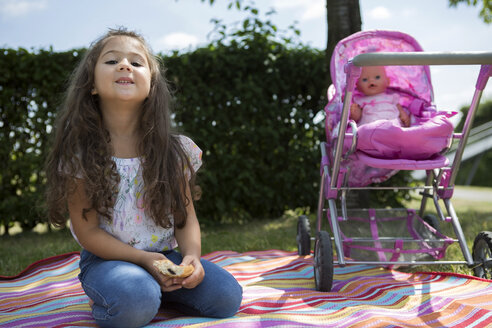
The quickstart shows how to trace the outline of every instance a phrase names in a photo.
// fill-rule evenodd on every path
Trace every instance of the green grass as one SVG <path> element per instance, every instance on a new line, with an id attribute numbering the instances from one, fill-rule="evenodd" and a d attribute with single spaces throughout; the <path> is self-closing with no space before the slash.
<path id="1" fill-rule="evenodd" d="M 6 276 L 18 274 L 30 264 L 38 260 L 60 254 L 80 250 L 80 246 L 76 242 L 71 235 L 69 229 L 59 231 L 42 233 L 34 232 L 24 232 L 9 236 L 0 236 L 0 275 L 6 275 Z"/>
<path id="2" fill-rule="evenodd" d="M 202 254 L 220 250 L 227 250 L 241 252 L 257 250 L 278 249 L 295 251 L 297 248 L 295 239 L 297 219 L 294 215 L 286 215 L 285 217 L 272 220 L 260 221 L 254 221 L 243 224 L 202 225 Z M 0 235 L 0 275 L 7 276 L 18 274 L 30 264 L 41 259 L 59 254 L 81 250 L 68 229 L 48 232 L 45 227 L 38 227 L 36 232 L 19 232 L 19 228 L 12 229 L 12 236 Z"/>
<path id="3" fill-rule="evenodd" d="M 281 218 L 266 220 L 254 220 L 250 222 L 240 224 L 202 225 L 202 254 L 220 250 L 227 250 L 241 252 L 274 249 L 293 251 L 297 250 L 296 237 L 297 217 L 292 211 Z M 79 245 L 75 242 L 67 229 L 59 231 L 47 232 L 42 228 L 35 232 L 27 232 L 17 233 L 11 236 L 0 236 L 0 275 L 14 275 L 26 268 L 29 264 L 41 259 L 63 253 L 80 250 Z M 470 250 L 471 250 L 474 238 L 481 231 L 492 230 L 492 201 L 453 198 L 453 204 L 461 223 Z M 441 271 L 471 274 L 470 270 L 465 266 L 432 265 L 434 266 L 406 267 L 400 267 L 399 270 L 410 271 Z M 451 245 L 448 249 L 446 260 L 464 260 L 458 245 Z M 441 227 L 444 233 L 454 238 L 451 224 L 442 222 Z M 418 208 L 418 203 L 414 201 L 408 204 L 408 208 Z M 315 231 L 315 218 L 311 216 L 311 230 Z M 481 190 L 484 188 L 467 188 L 473 190 Z M 492 188 L 484 189 L 492 192 Z M 14 232 L 19 231 L 13 228 Z"/>

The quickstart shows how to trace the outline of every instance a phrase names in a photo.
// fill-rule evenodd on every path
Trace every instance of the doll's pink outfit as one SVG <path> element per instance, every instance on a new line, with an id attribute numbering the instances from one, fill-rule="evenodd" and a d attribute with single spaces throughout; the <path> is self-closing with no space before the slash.
<path id="1" fill-rule="evenodd" d="M 367 96 L 354 96 L 354 102 L 359 105 L 362 109 L 362 115 L 360 120 L 358 123 L 359 126 L 368 123 L 373 122 L 377 120 L 392 120 L 396 119 L 399 125 L 401 125 L 399 118 L 399 111 L 397 105 L 399 101 L 399 95 L 395 93 L 395 94 L 382 93 L 377 95 Z"/>

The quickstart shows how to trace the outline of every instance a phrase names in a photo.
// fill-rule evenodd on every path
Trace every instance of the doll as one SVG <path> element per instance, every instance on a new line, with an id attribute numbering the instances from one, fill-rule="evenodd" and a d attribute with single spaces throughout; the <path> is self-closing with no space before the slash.
<path id="1" fill-rule="evenodd" d="M 399 103 L 399 95 L 386 93 L 386 90 L 389 84 L 389 80 L 386 74 L 384 67 L 380 66 L 368 66 L 362 68 L 361 74 L 357 82 L 357 89 L 364 95 L 358 96 L 354 96 L 353 103 L 350 110 L 350 117 L 360 125 L 379 120 L 396 120 L 402 126 L 406 127 L 410 126 L 410 116 Z"/>

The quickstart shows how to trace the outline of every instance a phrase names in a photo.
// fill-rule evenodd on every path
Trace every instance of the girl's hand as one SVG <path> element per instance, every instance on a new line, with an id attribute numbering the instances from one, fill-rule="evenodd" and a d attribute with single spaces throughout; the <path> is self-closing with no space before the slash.
<path id="1" fill-rule="evenodd" d="M 180 279 L 169 277 L 162 274 L 152 263 L 156 260 L 167 259 L 163 254 L 154 252 L 145 252 L 142 257 L 140 265 L 150 273 L 159 284 L 163 292 L 168 292 L 173 291 L 179 289 L 183 287 L 181 283 Z"/>
<path id="2" fill-rule="evenodd" d="M 190 289 L 194 288 L 202 282 L 205 275 L 203 268 L 200 261 L 200 258 L 194 256 L 188 255 L 183 258 L 182 265 L 186 265 L 191 264 L 194 268 L 193 274 L 188 277 L 183 279 L 177 279 L 183 288 Z"/>

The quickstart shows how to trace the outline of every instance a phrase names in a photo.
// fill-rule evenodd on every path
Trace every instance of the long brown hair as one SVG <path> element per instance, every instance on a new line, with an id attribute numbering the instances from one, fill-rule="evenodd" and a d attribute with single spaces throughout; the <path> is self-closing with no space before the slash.
<path id="1" fill-rule="evenodd" d="M 186 223 L 187 212 L 186 207 L 192 200 L 187 198 L 184 194 L 186 183 L 190 183 L 190 190 L 194 190 L 194 171 L 176 133 L 171 132 L 170 103 L 170 92 L 164 76 L 164 69 L 157 57 L 153 55 L 146 41 L 137 33 L 122 28 L 111 30 L 92 44 L 85 54 L 71 76 L 69 86 L 55 124 L 53 144 L 46 164 L 47 186 L 46 199 L 49 219 L 55 226 L 64 227 L 67 219 L 67 201 L 70 194 L 74 192 L 74 182 L 76 178 L 84 180 L 86 194 L 92 207 L 83 210 L 82 214 L 85 219 L 88 211 L 93 210 L 106 219 L 111 220 L 111 213 L 118 190 L 119 176 L 112 158 L 113 150 L 109 134 L 103 123 L 101 111 L 98 104 L 98 96 L 91 94 L 94 84 L 94 72 L 96 63 L 104 46 L 111 37 L 125 36 L 137 39 L 146 50 L 151 74 L 151 87 L 148 97 L 143 103 L 138 127 L 140 137 L 137 148 L 142 163 L 144 186 L 144 204 L 146 213 L 160 226 L 170 227 L 169 215 L 173 215 L 176 226 L 181 229 Z M 186 176 L 184 169 L 191 170 L 191 181 Z"/>

